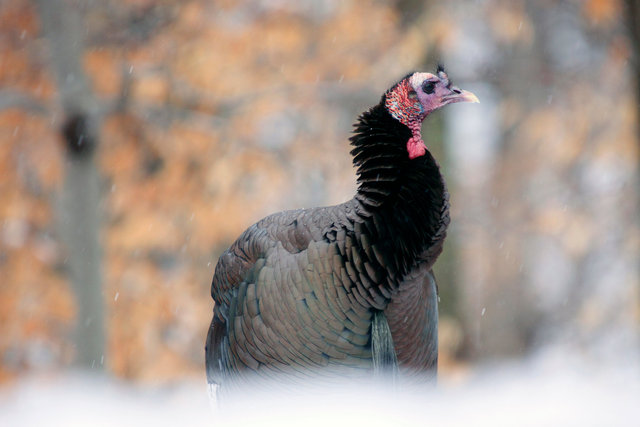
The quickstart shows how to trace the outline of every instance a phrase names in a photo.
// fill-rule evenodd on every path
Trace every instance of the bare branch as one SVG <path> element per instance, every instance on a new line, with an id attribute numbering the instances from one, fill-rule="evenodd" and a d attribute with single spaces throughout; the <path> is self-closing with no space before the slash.
<path id="1" fill-rule="evenodd" d="M 51 111 L 51 107 L 47 104 L 26 93 L 8 89 L 0 91 L 0 110 L 13 109 L 18 109 L 25 110 L 30 113 L 41 114 L 45 114 Z"/>

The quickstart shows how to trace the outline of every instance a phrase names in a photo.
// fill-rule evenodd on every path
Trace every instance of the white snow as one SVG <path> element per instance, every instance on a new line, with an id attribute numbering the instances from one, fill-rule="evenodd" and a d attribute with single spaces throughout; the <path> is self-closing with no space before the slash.
<path id="1" fill-rule="evenodd" d="M 442 384 L 428 393 L 400 393 L 388 388 L 356 388 L 345 385 L 339 393 L 310 396 L 247 396 L 240 405 L 221 410 L 210 404 L 208 388 L 204 382 L 186 382 L 176 385 L 155 387 L 134 385 L 110 378 L 69 373 L 55 376 L 32 376 L 0 389 L 0 426 L 186 426 L 213 425 L 236 426 L 413 426 L 426 425 L 449 426 L 545 426 L 634 426 L 640 419 L 640 377 L 637 363 L 632 366 L 607 366 L 589 365 L 578 359 L 559 354 L 535 362 L 523 362 L 485 367 L 459 385 Z"/>

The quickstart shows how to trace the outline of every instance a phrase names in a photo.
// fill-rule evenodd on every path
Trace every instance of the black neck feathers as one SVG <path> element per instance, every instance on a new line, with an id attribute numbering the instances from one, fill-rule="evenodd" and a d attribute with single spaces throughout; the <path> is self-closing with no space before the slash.
<path id="1" fill-rule="evenodd" d="M 384 97 L 381 103 L 361 115 L 356 125 L 354 134 L 351 138 L 353 161 L 357 169 L 359 187 L 355 198 L 360 204 L 366 227 L 373 235 L 376 247 L 386 267 L 398 278 L 402 277 L 420 260 L 432 253 L 432 263 L 440 252 L 449 220 L 447 190 L 437 163 L 428 150 L 425 155 L 414 159 L 409 159 L 406 144 L 412 135 L 409 129 L 391 116 L 384 107 Z"/>

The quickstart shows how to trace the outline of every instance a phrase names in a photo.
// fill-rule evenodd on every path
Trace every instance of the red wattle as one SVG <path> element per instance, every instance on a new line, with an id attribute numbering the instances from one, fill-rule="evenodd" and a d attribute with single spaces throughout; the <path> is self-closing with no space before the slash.
<path id="1" fill-rule="evenodd" d="M 407 148 L 408 154 L 410 159 L 414 159 L 418 157 L 423 156 L 426 152 L 426 147 L 422 139 L 414 138 L 416 137 L 411 137 L 407 142 Z"/>

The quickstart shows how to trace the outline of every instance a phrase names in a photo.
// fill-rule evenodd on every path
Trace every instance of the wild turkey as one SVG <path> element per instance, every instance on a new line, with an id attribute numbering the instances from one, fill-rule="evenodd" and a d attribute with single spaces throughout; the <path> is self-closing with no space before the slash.
<path id="1" fill-rule="evenodd" d="M 448 193 L 437 163 L 420 137 L 422 121 L 433 111 L 445 105 L 458 102 L 478 102 L 477 96 L 454 86 L 440 65 L 435 74 L 418 72 L 407 75 L 384 94 L 378 105 L 360 115 L 351 139 L 353 162 L 357 169 L 359 187 L 353 199 L 336 206 L 286 211 L 270 215 L 248 228 L 219 259 L 212 282 L 211 295 L 215 301 L 214 312 L 205 347 L 207 382 L 217 384 L 223 394 L 253 380 L 274 379 L 303 383 L 309 379 L 337 374 L 355 379 L 371 377 L 389 369 L 424 380 L 435 376 L 437 361 L 437 289 L 432 267 L 442 248 L 449 219 Z"/>

